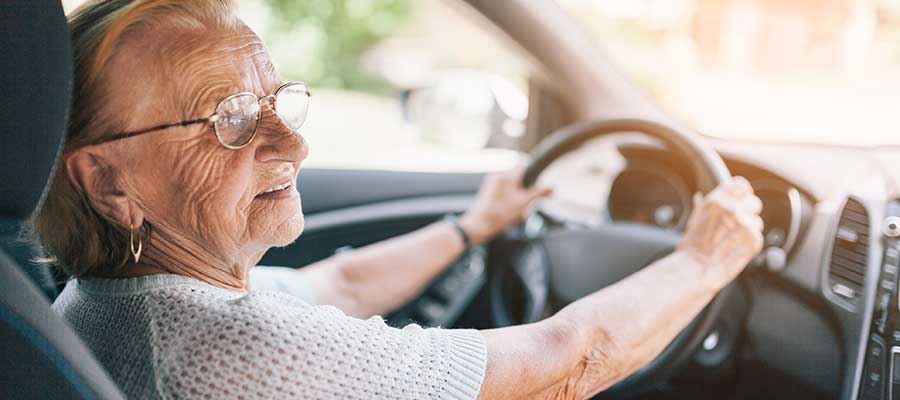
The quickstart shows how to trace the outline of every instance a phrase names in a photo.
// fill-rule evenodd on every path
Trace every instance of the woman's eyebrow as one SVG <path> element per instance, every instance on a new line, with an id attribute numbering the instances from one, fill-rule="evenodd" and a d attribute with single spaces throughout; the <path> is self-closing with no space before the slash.
<path id="1" fill-rule="evenodd" d="M 207 80 L 185 87 L 186 90 L 180 91 L 182 100 L 179 109 L 186 114 L 184 117 L 190 119 L 207 117 L 213 114 L 218 103 L 228 96 L 241 92 L 231 80 L 211 80 Z"/>
<path id="2" fill-rule="evenodd" d="M 189 75 L 176 91 L 179 95 L 178 109 L 186 114 L 184 118 L 198 118 L 207 117 L 213 114 L 217 105 L 227 97 L 239 93 L 248 92 L 260 97 L 272 95 L 284 84 L 277 74 L 273 65 L 268 61 L 257 63 L 257 78 L 261 80 L 262 87 L 246 87 L 239 84 L 235 77 L 216 70 L 211 66 L 183 72 L 185 75 Z"/>

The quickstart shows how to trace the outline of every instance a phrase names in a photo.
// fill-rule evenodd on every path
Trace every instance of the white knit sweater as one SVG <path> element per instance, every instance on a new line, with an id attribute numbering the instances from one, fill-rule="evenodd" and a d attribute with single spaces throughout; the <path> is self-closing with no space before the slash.
<path id="1" fill-rule="evenodd" d="M 293 295 L 264 289 L 259 279 L 251 281 L 252 289 L 249 294 L 218 288 L 188 277 L 173 275 L 157 275 L 130 279 L 83 279 L 70 281 L 53 306 L 70 323 L 129 398 L 276 399 L 475 399 L 485 373 L 486 353 L 484 340 L 477 330 L 422 329 L 414 324 L 400 329 L 388 327 L 380 317 L 362 320 L 349 317 L 331 306 L 313 306 Z M 270 286 L 292 291 L 291 286 L 273 281 Z"/>

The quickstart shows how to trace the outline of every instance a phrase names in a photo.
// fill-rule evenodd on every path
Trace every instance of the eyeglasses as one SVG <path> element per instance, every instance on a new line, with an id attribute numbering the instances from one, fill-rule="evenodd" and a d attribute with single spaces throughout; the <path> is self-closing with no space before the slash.
<path id="1" fill-rule="evenodd" d="M 264 104 L 269 105 L 275 112 L 287 128 L 297 132 L 306 120 L 311 94 L 303 82 L 288 82 L 281 86 L 274 94 L 259 98 L 255 94 L 248 92 L 242 92 L 227 97 L 218 103 L 213 114 L 209 117 L 164 124 L 134 131 L 122 132 L 101 140 L 98 144 L 132 137 L 147 133 L 178 127 L 207 123 L 212 125 L 219 142 L 228 149 L 240 149 L 249 144 L 255 136 L 259 125 L 261 111 Z"/>

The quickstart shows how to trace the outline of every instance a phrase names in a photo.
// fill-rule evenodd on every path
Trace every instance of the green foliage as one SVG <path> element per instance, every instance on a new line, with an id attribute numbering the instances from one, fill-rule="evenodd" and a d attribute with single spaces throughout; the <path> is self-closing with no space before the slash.
<path id="1" fill-rule="evenodd" d="M 370 91 L 383 91 L 386 85 L 375 77 L 366 73 L 360 65 L 360 58 L 369 47 L 391 34 L 409 18 L 411 13 L 409 0 L 263 0 L 270 9 L 267 25 L 262 33 L 272 52 L 273 57 L 282 75 L 288 79 L 299 79 L 317 87 L 345 88 Z"/>

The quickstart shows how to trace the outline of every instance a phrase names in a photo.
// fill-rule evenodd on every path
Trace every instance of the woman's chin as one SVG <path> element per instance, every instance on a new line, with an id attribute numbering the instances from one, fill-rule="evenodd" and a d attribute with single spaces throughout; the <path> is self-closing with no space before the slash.
<path id="1" fill-rule="evenodd" d="M 249 212 L 248 226 L 251 241 L 260 244 L 270 247 L 282 247 L 293 243 L 300 235 L 304 228 L 304 217 L 299 195 L 295 195 L 290 198 L 278 201 L 274 204 L 270 202 L 261 202 L 255 203 L 256 207 Z"/>
<path id="2" fill-rule="evenodd" d="M 274 236 L 271 242 L 273 247 L 281 247 L 286 246 L 294 242 L 301 234 L 304 228 L 305 220 L 301 210 L 296 213 L 296 214 L 290 217 L 273 232 Z"/>

